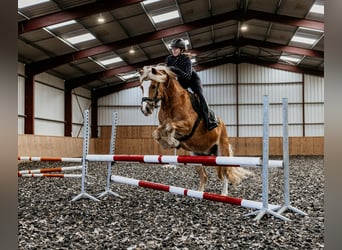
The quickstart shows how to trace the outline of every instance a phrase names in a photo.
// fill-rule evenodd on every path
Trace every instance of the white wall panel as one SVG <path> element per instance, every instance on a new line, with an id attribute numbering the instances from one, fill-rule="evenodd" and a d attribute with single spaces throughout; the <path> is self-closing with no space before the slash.
<path id="1" fill-rule="evenodd" d="M 218 116 L 223 120 L 226 125 L 235 125 L 237 116 L 236 113 L 236 106 L 227 106 L 219 105 L 221 106 L 216 106 L 210 107 L 215 113 Z"/>
<path id="2" fill-rule="evenodd" d="M 322 77 L 307 75 L 305 75 L 304 78 L 305 86 L 304 84 L 305 102 L 324 102 L 324 78 Z"/>
<path id="3" fill-rule="evenodd" d="M 83 132 L 84 134 L 83 125 L 79 125 L 73 124 L 72 127 L 72 137 L 81 138 L 83 138 Z"/>
<path id="4" fill-rule="evenodd" d="M 86 110 L 90 110 L 91 106 L 91 93 L 90 91 L 83 88 L 77 88 L 72 91 L 72 137 L 75 137 L 82 138 L 83 136 L 84 111 Z M 89 119 L 91 122 L 91 112 L 89 112 Z"/>
<path id="5" fill-rule="evenodd" d="M 90 110 L 91 104 L 91 100 L 87 98 L 73 94 L 72 97 L 72 122 L 75 123 L 80 124 L 78 123 L 83 123 L 83 119 L 84 111 L 88 109 L 89 110 Z M 90 116 L 90 113 L 89 114 Z"/>
<path id="6" fill-rule="evenodd" d="M 39 118 L 50 119 L 60 121 L 64 121 L 64 91 L 59 89 L 35 82 L 34 91 L 35 99 L 34 97 L 35 109 L 35 117 Z"/>
<path id="7" fill-rule="evenodd" d="M 135 106 L 131 107 L 123 106 L 125 107 L 115 106 L 110 107 L 106 106 L 100 106 L 99 108 L 98 123 L 102 126 L 106 126 L 111 125 L 112 115 L 113 112 L 118 112 L 118 125 L 157 125 L 158 123 L 158 118 L 157 116 L 158 110 L 155 110 L 153 114 L 149 116 L 144 116 L 142 112 L 140 111 L 140 107 Z"/>
<path id="8" fill-rule="evenodd" d="M 59 136 L 64 136 L 64 123 L 58 123 L 50 121 L 41 120 L 37 120 L 37 118 L 34 123 L 34 134 L 36 135 L 40 135 Z"/>
<path id="9" fill-rule="evenodd" d="M 141 101 L 142 95 L 141 89 L 138 87 L 134 88 L 133 88 L 125 90 L 103 97 L 98 100 L 98 105 L 123 105 L 121 106 L 128 105 L 140 105 Z"/>
<path id="10" fill-rule="evenodd" d="M 313 125 L 306 125 L 305 128 L 305 136 L 324 136 L 324 125 L 322 124 L 323 125 L 317 124 Z"/>
<path id="11" fill-rule="evenodd" d="M 301 102 L 302 98 L 302 84 L 288 84 L 272 84 L 262 85 L 261 84 L 255 85 L 239 85 L 239 95 L 238 99 L 240 104 L 252 104 L 263 103 L 263 95 L 268 95 L 269 99 L 269 103 L 282 103 L 282 98 L 288 98 L 288 102 Z"/>
<path id="12" fill-rule="evenodd" d="M 57 88 L 64 89 L 64 80 L 56 77 L 52 75 L 45 73 L 41 73 L 36 76 L 35 79 L 37 82 L 41 82 Z"/>
<path id="13" fill-rule="evenodd" d="M 288 107 L 288 120 L 289 124 L 294 124 L 303 123 L 303 118 L 302 105 L 300 104 L 289 104 Z"/>
<path id="14" fill-rule="evenodd" d="M 302 80 L 302 75 L 298 73 L 295 73 L 281 70 L 273 69 L 268 67 L 258 66 L 258 65 L 242 63 L 243 64 L 239 64 L 239 82 L 242 83 L 274 83 L 297 82 L 301 82 Z"/>
<path id="15" fill-rule="evenodd" d="M 25 115 L 25 84 L 24 77 L 20 76 L 18 78 L 18 115 Z"/>
<path id="16" fill-rule="evenodd" d="M 226 127 L 228 134 L 229 137 L 236 137 L 237 135 L 237 127 L 235 126 L 226 126 Z"/>
<path id="17" fill-rule="evenodd" d="M 324 123 L 324 106 L 320 104 L 306 104 L 305 107 L 305 123 Z"/>
<path id="18" fill-rule="evenodd" d="M 236 86 L 231 84 L 222 85 L 224 84 L 220 85 L 214 85 L 204 86 L 203 89 L 204 95 L 208 103 L 213 105 L 218 104 L 236 104 Z"/>
<path id="19" fill-rule="evenodd" d="M 24 121 L 25 123 L 24 117 L 18 117 L 18 134 L 24 134 Z"/>
<path id="20" fill-rule="evenodd" d="M 25 115 L 25 84 L 24 77 L 20 76 L 18 76 L 18 134 L 24 134 L 24 117 L 21 117 Z"/>
<path id="21" fill-rule="evenodd" d="M 226 83 L 235 83 L 236 81 L 236 65 L 232 64 L 227 64 L 215 67 L 205 70 L 197 72 L 200 78 L 203 85 L 212 85 Z"/>

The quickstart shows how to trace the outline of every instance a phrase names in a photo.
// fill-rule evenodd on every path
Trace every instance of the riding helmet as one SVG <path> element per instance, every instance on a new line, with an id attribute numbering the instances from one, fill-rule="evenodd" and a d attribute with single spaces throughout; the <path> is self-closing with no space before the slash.
<path id="1" fill-rule="evenodd" d="M 173 39 L 170 44 L 171 48 L 174 47 L 182 49 L 186 49 L 186 45 L 184 40 L 181 38 L 176 38 L 178 39 Z"/>

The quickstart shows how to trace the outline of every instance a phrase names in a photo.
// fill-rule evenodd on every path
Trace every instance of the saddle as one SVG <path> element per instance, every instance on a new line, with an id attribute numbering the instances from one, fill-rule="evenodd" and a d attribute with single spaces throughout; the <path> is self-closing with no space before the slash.
<path id="1" fill-rule="evenodd" d="M 188 92 L 191 102 L 193 108 L 198 115 L 200 120 L 201 118 L 202 120 L 202 114 L 200 101 L 199 100 L 195 94 L 189 91 Z"/>
<path id="2" fill-rule="evenodd" d="M 180 141 L 189 140 L 187 139 L 191 138 L 201 121 L 202 119 L 203 118 L 201 105 L 199 100 L 195 94 L 189 91 L 187 91 L 189 95 L 191 102 L 193 108 L 198 115 L 198 116 L 194 124 L 190 133 L 189 134 L 177 139 Z M 214 111 L 210 110 L 208 115 L 215 117 L 215 115 Z"/>
<path id="3" fill-rule="evenodd" d="M 202 117 L 202 111 L 200 102 L 196 95 L 192 92 L 188 91 L 192 105 L 192 106 L 195 111 L 199 116 L 201 119 Z M 209 112 L 208 114 L 209 118 L 214 119 L 216 116 L 215 112 L 213 110 L 209 108 Z"/>

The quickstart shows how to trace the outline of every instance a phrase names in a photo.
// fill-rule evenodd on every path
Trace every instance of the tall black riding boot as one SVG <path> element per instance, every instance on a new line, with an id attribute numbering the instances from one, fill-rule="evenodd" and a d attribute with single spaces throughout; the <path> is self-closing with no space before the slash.
<path id="1" fill-rule="evenodd" d="M 218 122 L 216 117 L 214 113 L 215 112 L 210 112 L 209 108 L 205 99 L 204 98 L 200 98 L 202 109 L 202 114 L 205 121 L 206 125 L 209 131 L 217 127 L 218 126 Z"/>

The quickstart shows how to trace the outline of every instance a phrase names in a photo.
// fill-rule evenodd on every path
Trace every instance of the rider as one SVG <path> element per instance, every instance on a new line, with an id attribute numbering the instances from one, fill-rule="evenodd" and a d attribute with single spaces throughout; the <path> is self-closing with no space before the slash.
<path id="1" fill-rule="evenodd" d="M 194 69 L 193 69 L 191 61 L 189 56 L 185 53 L 186 49 L 186 45 L 184 40 L 180 38 L 171 41 L 171 48 L 172 54 L 166 58 L 166 63 L 170 70 L 174 72 L 177 76 L 179 82 L 185 90 L 190 87 L 193 92 L 199 97 L 202 110 L 202 114 L 206 123 L 208 130 L 212 130 L 218 126 L 217 120 L 215 116 L 212 112 L 209 112 L 209 108 L 207 104 L 206 100 L 203 94 L 203 90 L 200 78 Z"/>

